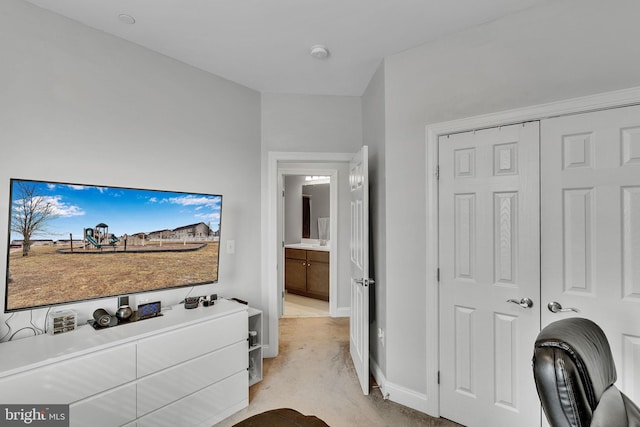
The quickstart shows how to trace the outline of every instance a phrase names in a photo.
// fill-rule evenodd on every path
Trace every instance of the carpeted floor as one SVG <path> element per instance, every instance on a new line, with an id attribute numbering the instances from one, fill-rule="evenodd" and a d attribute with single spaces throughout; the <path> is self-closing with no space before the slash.
<path id="1" fill-rule="evenodd" d="M 374 388 L 368 397 L 363 395 L 349 354 L 349 318 L 316 317 L 312 318 L 284 318 L 280 320 L 280 348 L 278 357 L 264 360 L 264 380 L 250 388 L 250 406 L 218 424 L 219 427 L 228 427 L 253 415 L 276 408 L 292 408 L 306 415 L 315 415 L 332 427 L 405 427 L 414 426 L 437 427 L 455 427 L 459 425 L 447 420 L 434 418 L 382 398 L 380 391 Z"/>

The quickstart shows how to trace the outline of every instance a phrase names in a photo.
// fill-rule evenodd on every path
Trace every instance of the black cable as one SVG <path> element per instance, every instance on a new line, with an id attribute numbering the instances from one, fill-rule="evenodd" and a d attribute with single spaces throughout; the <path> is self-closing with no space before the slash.
<path id="1" fill-rule="evenodd" d="M 17 330 L 9 337 L 8 341 L 11 341 L 17 333 L 23 330 L 29 329 L 33 331 L 34 332 L 34 336 L 39 334 L 37 332 L 33 327 L 29 326 L 27 326 Z"/>
<path id="2" fill-rule="evenodd" d="M 3 336 L 0 338 L 0 342 L 5 339 L 5 338 L 11 334 L 12 329 L 8 322 L 15 314 L 15 312 L 14 312 L 7 318 L 6 318 L 4 322 L 8 329 L 7 333 Z"/>

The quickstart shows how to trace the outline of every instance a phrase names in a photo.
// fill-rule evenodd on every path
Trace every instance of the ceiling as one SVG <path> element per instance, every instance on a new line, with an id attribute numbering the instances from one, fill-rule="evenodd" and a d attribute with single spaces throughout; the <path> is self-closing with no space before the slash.
<path id="1" fill-rule="evenodd" d="M 24 0 L 39 6 L 214 74 L 262 92 L 361 96 L 382 58 L 454 33 L 534 6 L 549 0 L 54 0 Z M 325 59 L 315 59 L 309 53 L 311 47 L 317 44 L 325 45 L 331 54 Z M 123 23 L 119 17 L 123 13 L 135 18 L 135 24 Z"/>

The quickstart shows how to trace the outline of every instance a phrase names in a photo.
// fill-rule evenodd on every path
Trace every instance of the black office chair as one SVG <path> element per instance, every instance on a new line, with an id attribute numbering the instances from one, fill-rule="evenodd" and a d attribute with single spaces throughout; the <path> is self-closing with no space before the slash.
<path id="1" fill-rule="evenodd" d="M 602 329 L 590 320 L 581 318 L 568 318 L 551 323 L 539 333 L 535 343 L 533 359 L 533 368 L 536 385 L 541 404 L 551 427 L 640 427 L 640 409 L 614 385 L 616 378 L 616 369 L 608 341 Z"/>

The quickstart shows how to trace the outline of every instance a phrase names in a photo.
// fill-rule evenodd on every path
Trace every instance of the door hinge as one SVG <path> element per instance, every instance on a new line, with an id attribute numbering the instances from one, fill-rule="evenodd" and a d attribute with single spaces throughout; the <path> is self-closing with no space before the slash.
<path id="1" fill-rule="evenodd" d="M 440 371 L 438 371 L 437 374 L 437 384 L 440 385 Z"/>
<path id="2" fill-rule="evenodd" d="M 284 199 L 285 195 L 285 190 L 282 190 L 282 196 Z"/>
<path id="3" fill-rule="evenodd" d="M 437 282 L 440 282 L 440 268 L 437 268 L 436 271 L 436 278 Z"/>
<path id="4" fill-rule="evenodd" d="M 440 172 L 439 164 L 438 166 L 437 164 L 435 174 L 436 180 L 439 180 Z"/>
<path id="5" fill-rule="evenodd" d="M 286 247 L 285 246 L 285 242 L 283 241 L 280 243 L 282 244 L 282 248 Z"/>

